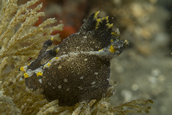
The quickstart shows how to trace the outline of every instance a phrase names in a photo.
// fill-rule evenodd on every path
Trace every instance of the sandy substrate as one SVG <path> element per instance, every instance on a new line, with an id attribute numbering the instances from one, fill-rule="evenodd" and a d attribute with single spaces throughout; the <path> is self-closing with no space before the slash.
<path id="1" fill-rule="evenodd" d="M 121 54 L 122 55 L 117 58 L 112 59 L 112 65 L 111 69 L 112 73 L 111 75 L 113 79 L 113 80 L 117 81 L 118 84 L 115 95 L 112 97 L 112 101 L 116 106 L 120 103 L 129 101 L 134 99 L 145 98 L 151 98 L 154 102 L 154 103 L 150 112 L 149 115 L 171 115 L 172 111 L 171 107 L 172 105 L 172 89 L 172 76 L 171 78 L 172 73 L 171 69 L 172 65 L 171 57 L 163 54 L 165 52 L 158 53 L 154 55 L 145 57 L 141 55 L 137 52 L 132 49 L 130 49 Z"/>

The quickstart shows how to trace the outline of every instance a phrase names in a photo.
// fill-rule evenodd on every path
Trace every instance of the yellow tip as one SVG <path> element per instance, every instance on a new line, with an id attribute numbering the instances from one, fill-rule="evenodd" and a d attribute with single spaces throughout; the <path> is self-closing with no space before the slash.
<path id="1" fill-rule="evenodd" d="M 94 16 L 95 20 L 97 18 L 99 13 L 101 12 L 99 11 L 97 11 Z"/>
<path id="2" fill-rule="evenodd" d="M 43 74 L 42 72 L 38 72 L 36 73 L 37 77 L 40 76 L 44 75 Z"/>
<path id="3" fill-rule="evenodd" d="M 111 43 L 115 41 L 113 39 L 109 40 L 111 41 Z"/>
<path id="4" fill-rule="evenodd" d="M 113 27 L 113 23 L 111 24 L 109 23 L 105 24 L 109 27 L 107 28 L 112 28 Z"/>
<path id="5" fill-rule="evenodd" d="M 50 39 L 52 42 L 54 39 L 53 35 Z"/>
<path id="6" fill-rule="evenodd" d="M 97 51 L 99 51 L 100 52 L 104 50 L 102 49 L 101 49 Z"/>
<path id="7" fill-rule="evenodd" d="M 113 45 L 111 45 L 109 49 L 109 52 L 114 53 L 115 51 L 115 49 Z"/>
<path id="8" fill-rule="evenodd" d="M 25 73 L 25 69 L 23 65 L 21 68 L 20 66 L 20 71 L 24 71 Z"/>
<path id="9" fill-rule="evenodd" d="M 26 78 L 31 77 L 26 73 L 24 73 L 24 78 Z"/>
<path id="10" fill-rule="evenodd" d="M 55 59 L 59 59 L 59 57 L 55 57 Z"/>

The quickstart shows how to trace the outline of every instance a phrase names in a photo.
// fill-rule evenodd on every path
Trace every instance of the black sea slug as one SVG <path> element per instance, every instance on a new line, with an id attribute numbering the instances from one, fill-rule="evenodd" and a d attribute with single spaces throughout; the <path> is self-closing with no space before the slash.
<path id="1" fill-rule="evenodd" d="M 57 99 L 59 100 L 59 105 L 65 105 L 70 106 L 82 101 L 90 101 L 91 99 L 95 99 L 99 100 L 106 94 L 107 90 L 110 86 L 109 82 L 110 72 L 110 61 L 115 55 L 119 55 L 127 44 L 127 41 L 120 40 L 117 33 L 112 31 L 113 24 L 111 23 L 111 19 L 107 16 L 108 17 L 98 18 L 98 11 L 87 18 L 77 33 L 71 35 L 65 39 L 58 45 L 53 48 L 48 50 L 48 47 L 52 45 L 52 39 L 45 42 L 37 58 L 30 65 L 21 67 L 20 70 L 25 72 L 24 75 L 26 86 L 31 89 L 36 90 L 40 90 L 43 95 L 50 101 Z"/>

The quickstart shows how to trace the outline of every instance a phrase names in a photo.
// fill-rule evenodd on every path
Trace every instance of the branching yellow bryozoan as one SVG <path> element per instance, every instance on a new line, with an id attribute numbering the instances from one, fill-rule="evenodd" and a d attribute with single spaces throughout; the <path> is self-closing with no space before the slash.
<path id="1" fill-rule="evenodd" d="M 42 102 L 43 98 L 42 95 L 30 93 L 25 90 L 25 86 L 23 80 L 19 79 L 21 77 L 21 73 L 24 73 L 23 77 L 26 78 L 32 77 L 31 76 L 34 71 L 27 71 L 27 66 L 22 66 L 32 60 L 27 59 L 35 59 L 38 55 L 44 41 L 48 40 L 52 36 L 54 36 L 54 39 L 61 41 L 59 35 L 52 35 L 51 33 L 54 31 L 60 31 L 64 28 L 62 24 L 56 24 L 57 20 L 54 18 L 50 18 L 44 21 L 38 26 L 33 25 L 46 14 L 40 10 L 44 6 L 39 2 L 42 0 L 28 0 L 24 3 L 19 5 L 18 3 L 24 0 L 0 0 L 0 48 L 1 46 L 0 53 L 0 81 L 4 79 L 3 84 L 0 83 L 1 90 L 3 90 L 5 96 L 10 96 L 11 101 L 6 101 L 2 106 L 3 98 L 0 99 L 0 106 L 0 114 L 16 114 L 15 112 L 10 113 L 8 112 L 13 111 L 17 108 L 20 112 L 18 114 L 37 114 L 38 110 L 47 102 Z M 8 108 L 8 111 L 1 111 L 4 108 Z M 8 68 L 8 72 L 4 72 L 7 70 Z M 26 106 L 23 108 L 23 104 Z M 21 72 L 17 71 L 20 69 Z M 15 103 L 11 102 L 14 101 Z M 3 107 L 4 104 L 6 105 Z"/>
<path id="2" fill-rule="evenodd" d="M 94 16 L 94 18 L 96 21 L 96 28 L 97 30 L 100 23 L 101 22 L 104 20 L 106 20 L 107 24 L 106 24 L 108 28 L 112 28 L 113 27 L 113 23 L 109 23 L 109 17 L 108 16 L 100 18 L 98 18 L 98 13 L 99 15 L 100 11 L 97 11 Z"/>

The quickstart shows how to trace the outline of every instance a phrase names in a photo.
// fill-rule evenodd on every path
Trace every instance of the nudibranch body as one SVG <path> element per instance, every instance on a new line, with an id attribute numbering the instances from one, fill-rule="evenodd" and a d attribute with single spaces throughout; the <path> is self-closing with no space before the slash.
<path id="1" fill-rule="evenodd" d="M 62 43 L 56 46 L 52 49 L 46 50 L 52 43 L 52 39 L 46 41 L 43 46 L 41 50 L 37 59 L 27 66 L 21 67 L 20 70 L 25 72 L 24 75 L 26 86 L 31 89 L 36 90 L 41 90 L 43 95 L 50 101 L 57 99 L 59 100 L 59 105 L 65 105 L 70 106 L 82 101 L 90 101 L 91 99 L 95 99 L 99 100 L 106 94 L 107 90 L 110 86 L 109 82 L 110 72 L 110 61 L 115 55 L 119 55 L 123 49 L 127 44 L 127 42 L 119 39 L 119 35 L 115 32 L 112 31 L 113 24 L 111 23 L 111 19 L 108 17 L 99 18 L 98 15 L 99 12 L 96 12 L 89 17 L 85 21 L 78 32 L 69 36 L 69 37 L 63 40 Z"/>

